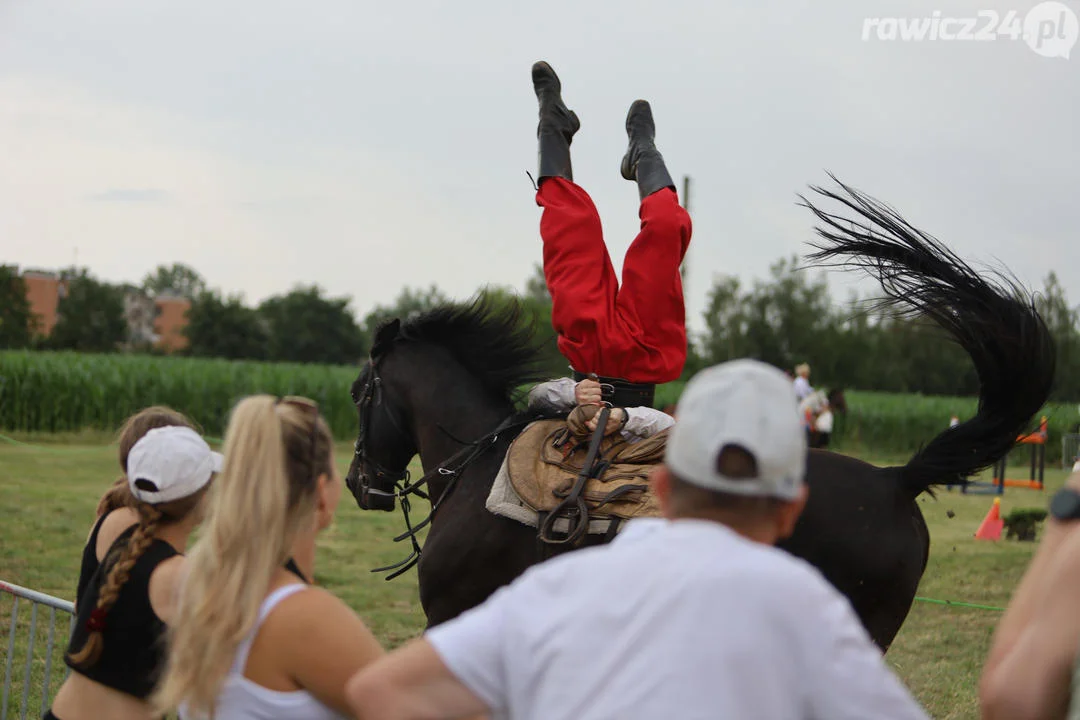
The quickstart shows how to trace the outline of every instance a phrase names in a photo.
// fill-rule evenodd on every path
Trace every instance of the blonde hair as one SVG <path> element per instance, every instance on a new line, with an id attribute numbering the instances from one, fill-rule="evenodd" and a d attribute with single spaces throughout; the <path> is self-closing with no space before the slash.
<path id="1" fill-rule="evenodd" d="M 165 406 L 150 406 L 131 416 L 124 422 L 118 434 L 118 458 L 122 474 L 104 494 L 100 499 L 96 509 L 97 518 L 121 507 L 137 508 L 138 502 L 131 493 L 127 482 L 126 471 L 128 456 L 135 443 L 153 429 L 170 426 L 188 427 L 198 431 L 193 421 L 184 414 Z"/>
<path id="2" fill-rule="evenodd" d="M 193 713 L 213 716 L 217 699 L 240 642 L 251 632 L 275 571 L 287 561 L 292 544 L 314 511 L 318 476 L 332 473 L 332 435 L 317 411 L 264 395 L 245 398 L 234 409 L 225 435 L 224 466 L 211 491 L 201 536 L 188 556 L 188 572 L 182 588 L 177 614 L 169 629 L 170 652 L 165 670 L 153 700 L 156 712 L 167 715 L 185 702 Z"/>

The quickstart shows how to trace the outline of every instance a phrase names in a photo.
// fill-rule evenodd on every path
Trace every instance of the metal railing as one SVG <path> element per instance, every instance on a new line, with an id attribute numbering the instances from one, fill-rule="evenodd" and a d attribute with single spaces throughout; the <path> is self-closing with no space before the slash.
<path id="1" fill-rule="evenodd" d="M 1071 470 L 1078 454 L 1080 456 L 1080 434 L 1070 433 L 1062 435 L 1062 470 Z"/>
<path id="2" fill-rule="evenodd" d="M 52 659 L 56 637 L 57 612 L 68 614 L 67 633 L 61 637 L 61 647 L 65 649 L 75 617 L 73 603 L 43 593 L 0 581 L 0 592 L 13 596 L 4 660 L 3 693 L 0 702 L 0 720 L 7 720 L 16 650 L 17 637 L 25 643 L 25 661 L 22 668 L 21 697 L 18 720 L 25 720 L 30 705 L 35 665 L 35 647 L 38 631 L 38 607 L 48 608 L 48 628 L 43 660 L 43 673 L 40 691 L 40 704 L 36 717 L 40 717 L 51 701 L 49 693 L 53 670 Z M 29 602 L 29 624 L 24 635 L 18 621 L 21 601 Z M 61 661 L 58 666 L 65 667 Z"/>

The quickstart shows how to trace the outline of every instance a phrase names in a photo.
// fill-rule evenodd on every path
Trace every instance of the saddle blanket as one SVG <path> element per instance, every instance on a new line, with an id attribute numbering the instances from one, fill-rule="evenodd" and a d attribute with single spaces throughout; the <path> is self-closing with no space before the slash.
<path id="1" fill-rule="evenodd" d="M 596 408 L 579 407 L 565 420 L 546 420 L 530 423 L 514 441 L 504 458 L 485 504 L 489 512 L 538 528 L 540 512 L 553 511 L 571 492 L 584 465 L 591 434 L 585 424 Z M 665 431 L 645 440 L 630 443 L 616 431 L 603 438 L 598 457 L 598 475 L 587 480 L 579 493 L 589 512 L 588 534 L 604 534 L 609 531 L 613 516 L 625 520 L 637 517 L 658 516 L 659 510 L 647 478 L 662 458 L 667 436 Z M 556 518 L 553 530 L 566 533 L 570 525 L 566 518 Z"/>
<path id="2" fill-rule="evenodd" d="M 496 515 L 509 518 L 531 527 L 539 528 L 538 512 L 527 506 L 514 489 L 510 482 L 506 456 L 501 465 L 485 504 L 486 509 Z M 609 530 L 613 518 L 590 519 L 587 532 L 591 534 L 605 535 Z M 569 530 L 569 522 L 565 517 L 555 520 L 554 531 L 566 534 Z M 617 530 L 621 532 L 622 526 Z"/>

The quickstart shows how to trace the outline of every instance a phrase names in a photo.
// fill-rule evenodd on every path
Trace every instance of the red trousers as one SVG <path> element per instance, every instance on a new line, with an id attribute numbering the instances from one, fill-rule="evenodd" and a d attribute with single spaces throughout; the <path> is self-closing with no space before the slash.
<path id="1" fill-rule="evenodd" d="M 575 370 L 640 383 L 665 383 L 680 377 L 687 357 L 684 298 L 679 268 L 692 236 L 691 220 L 672 189 L 663 189 L 643 199 L 640 208 L 641 229 L 625 255 L 620 288 L 603 239 L 600 218 L 592 200 L 582 188 L 560 177 L 545 178 L 535 199 L 543 209 L 540 231 L 543 242 L 543 265 L 547 285 L 553 301 L 552 321 L 558 336 L 558 347 Z"/>

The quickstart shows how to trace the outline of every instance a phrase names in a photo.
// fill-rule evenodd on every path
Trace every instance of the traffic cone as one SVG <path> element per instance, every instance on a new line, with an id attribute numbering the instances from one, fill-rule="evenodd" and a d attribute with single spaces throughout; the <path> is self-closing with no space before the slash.
<path id="1" fill-rule="evenodd" d="M 991 507 L 975 534 L 975 539 L 986 540 L 1000 540 L 1004 522 L 1000 515 L 1000 498 L 995 498 Z"/>

